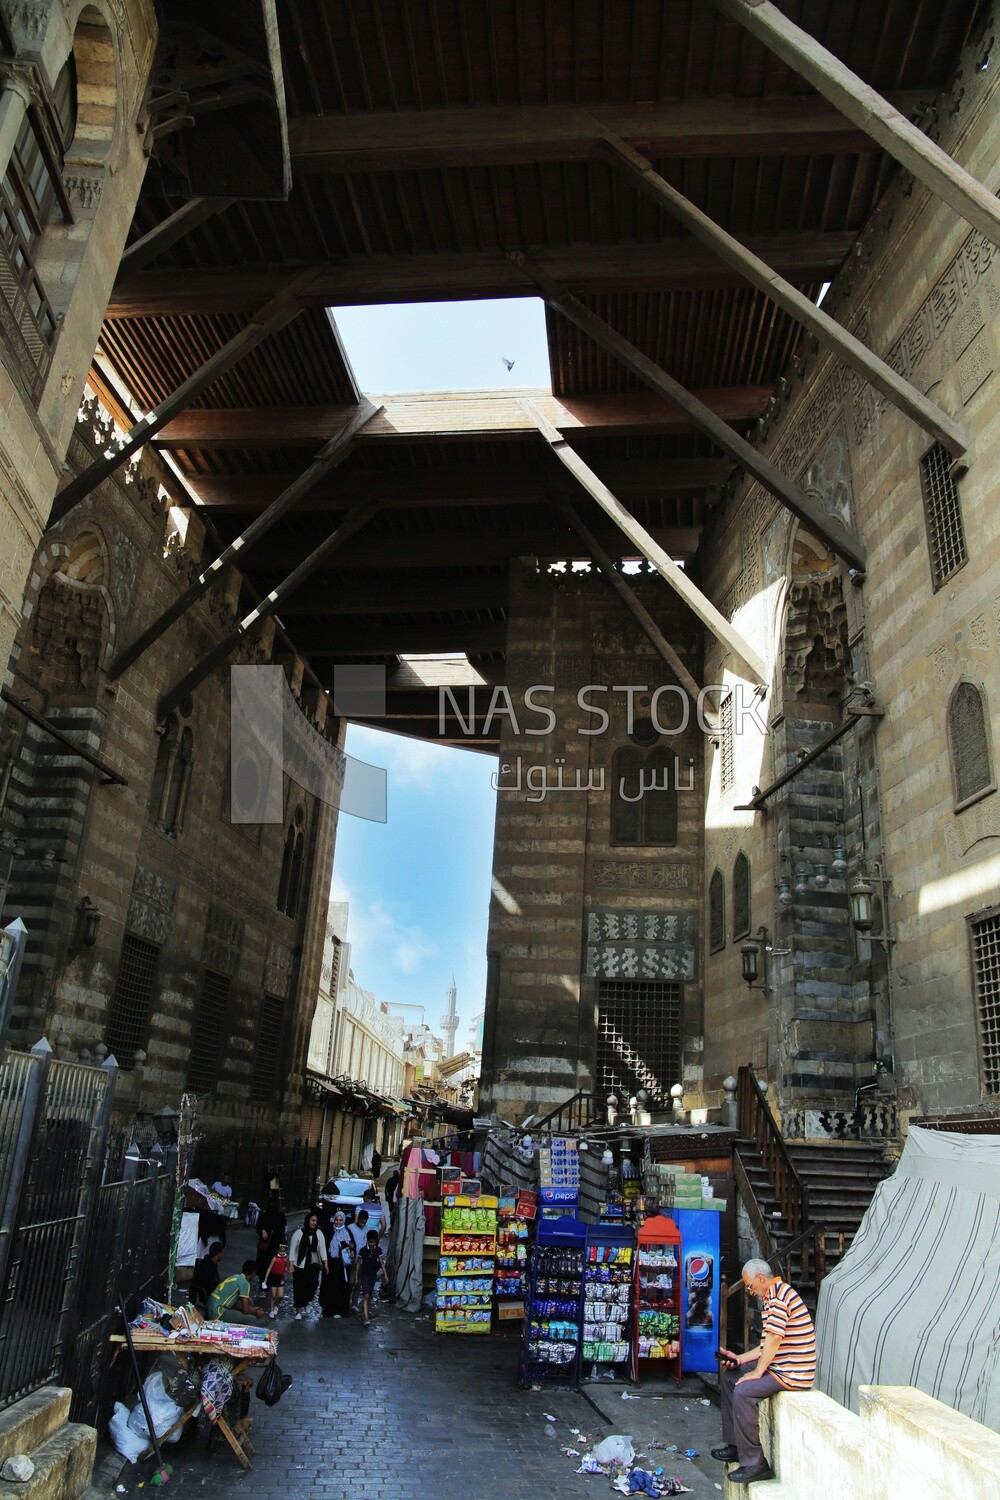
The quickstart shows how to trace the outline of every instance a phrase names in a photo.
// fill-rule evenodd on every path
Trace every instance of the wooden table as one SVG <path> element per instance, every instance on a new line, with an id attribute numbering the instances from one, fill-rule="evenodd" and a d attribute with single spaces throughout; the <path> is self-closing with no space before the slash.
<path id="1" fill-rule="evenodd" d="M 194 1339 L 143 1330 L 132 1330 L 132 1342 L 136 1351 L 174 1354 L 187 1371 L 193 1365 L 220 1356 L 235 1361 L 231 1372 L 234 1382 L 250 1366 L 264 1364 L 277 1353 L 277 1334 L 268 1330 L 268 1342 L 257 1344 L 251 1349 L 235 1349 L 223 1343 L 216 1344 L 204 1339 Z M 253 1420 L 248 1417 L 237 1423 L 234 1431 L 221 1412 L 214 1425 L 223 1435 L 241 1466 L 248 1471 L 251 1467 L 249 1456 L 255 1452 L 248 1434 Z M 158 1438 L 163 1441 L 201 1412 L 201 1396 Z M 123 1346 L 126 1341 L 123 1334 L 110 1335 L 110 1342 Z M 153 1451 L 151 1446 L 142 1457 Z"/>

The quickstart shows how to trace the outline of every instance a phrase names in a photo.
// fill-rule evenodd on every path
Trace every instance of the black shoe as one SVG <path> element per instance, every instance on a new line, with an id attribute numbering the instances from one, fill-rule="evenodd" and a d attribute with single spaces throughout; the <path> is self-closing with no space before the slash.
<path id="1" fill-rule="evenodd" d="M 764 1481 L 773 1479 L 774 1475 L 770 1466 L 765 1460 L 754 1466 L 742 1467 L 729 1471 L 726 1477 L 731 1484 L 748 1484 L 752 1482 Z"/>
<path id="2" fill-rule="evenodd" d="M 735 1444 L 728 1444 L 718 1448 L 711 1449 L 711 1456 L 715 1459 L 725 1463 L 735 1462 L 739 1459 L 738 1450 Z"/>

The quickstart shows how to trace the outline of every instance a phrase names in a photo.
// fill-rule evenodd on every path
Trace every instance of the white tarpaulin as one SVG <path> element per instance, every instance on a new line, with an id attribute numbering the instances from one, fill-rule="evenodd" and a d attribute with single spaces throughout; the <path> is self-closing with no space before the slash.
<path id="1" fill-rule="evenodd" d="M 894 1175 L 880 1184 L 849 1251 L 822 1283 L 817 1314 L 818 1367 L 817 1386 L 834 1400 L 857 1411 L 859 1384 L 911 1385 L 992 1429 L 1000 1431 L 1000 1135 L 945 1132 L 913 1127 L 909 1131 L 905 1149 Z"/>

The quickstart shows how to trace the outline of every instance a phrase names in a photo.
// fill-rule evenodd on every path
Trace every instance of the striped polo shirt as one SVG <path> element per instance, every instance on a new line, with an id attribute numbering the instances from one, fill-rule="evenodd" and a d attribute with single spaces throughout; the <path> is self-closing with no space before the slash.
<path id="1" fill-rule="evenodd" d="M 762 1328 L 764 1338 L 775 1333 L 780 1339 L 780 1346 L 767 1371 L 783 1387 L 790 1390 L 811 1388 L 814 1382 L 817 1356 L 814 1326 L 808 1310 L 796 1290 L 780 1278 L 768 1289 L 763 1301 Z"/>

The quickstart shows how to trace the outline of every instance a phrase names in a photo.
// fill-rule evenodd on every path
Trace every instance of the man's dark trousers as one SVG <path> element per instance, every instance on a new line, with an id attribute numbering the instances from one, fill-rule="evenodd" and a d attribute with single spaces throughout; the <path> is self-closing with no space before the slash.
<path id="1" fill-rule="evenodd" d="M 752 1469 L 765 1460 L 759 1437 L 758 1402 L 784 1389 L 771 1374 L 765 1373 L 762 1377 L 737 1384 L 743 1370 L 727 1370 L 723 1373 L 721 1385 L 722 1427 L 724 1441 L 728 1444 L 735 1443 L 738 1449 L 740 1466 Z"/>

